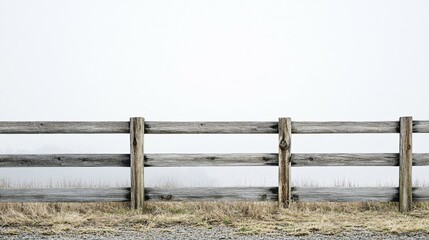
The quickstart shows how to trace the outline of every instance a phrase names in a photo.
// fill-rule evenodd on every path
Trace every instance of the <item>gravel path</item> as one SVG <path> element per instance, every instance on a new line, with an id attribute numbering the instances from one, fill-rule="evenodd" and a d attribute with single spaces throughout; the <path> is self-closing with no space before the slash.
<path id="1" fill-rule="evenodd" d="M 327 239 L 407 239 L 429 239 L 429 234 L 418 233 L 397 235 L 374 233 L 363 231 L 359 231 L 339 234 L 334 236 L 328 235 L 320 235 L 316 234 L 308 236 L 302 236 L 298 237 L 290 236 L 275 236 L 253 235 L 238 235 L 233 229 L 225 227 L 214 227 L 210 229 L 184 226 L 176 226 L 165 229 L 154 229 L 144 232 L 138 232 L 128 231 L 120 232 L 110 235 L 96 235 L 84 234 L 78 235 L 74 234 L 52 235 L 47 236 L 41 235 L 26 234 L 18 235 L 2 235 L 0 230 L 0 239 L 9 240 L 25 239 L 50 240 L 71 240 L 80 239 L 93 240 L 98 239 L 102 240 L 125 239 L 169 240 L 178 239 L 227 239 L 250 240 L 254 240 L 293 239 L 301 239 L 303 240 L 318 239 L 322 240 Z"/>

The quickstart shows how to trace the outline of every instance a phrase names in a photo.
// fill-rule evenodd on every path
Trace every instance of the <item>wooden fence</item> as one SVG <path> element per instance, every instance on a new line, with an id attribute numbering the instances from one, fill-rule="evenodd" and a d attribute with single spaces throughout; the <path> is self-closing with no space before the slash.
<path id="1" fill-rule="evenodd" d="M 133 209 L 142 209 L 144 201 L 204 201 L 221 200 L 244 201 L 278 201 L 280 207 L 288 207 L 290 201 L 313 201 L 358 202 L 374 201 L 383 202 L 399 202 L 400 212 L 410 211 L 412 201 L 429 201 L 429 188 L 412 188 L 412 166 L 429 166 L 429 153 L 412 154 L 412 133 L 429 133 L 429 121 L 413 121 L 411 117 L 402 117 L 399 121 L 361 122 L 305 122 L 293 121 L 289 118 L 279 118 L 279 122 L 165 122 L 145 121 L 142 117 L 131 118 L 129 122 L 0 122 L 0 134 L 130 134 L 130 154 L 88 154 L 0 155 L 0 167 L 131 167 L 131 188 L 56 188 L 34 189 L 0 189 L 0 202 L 130 202 Z M 193 166 L 279 166 L 279 185 L 274 187 L 233 187 L 211 188 L 204 187 L 169 189 L 144 187 L 144 167 L 190 167 Z M 279 153 L 225 154 L 144 154 L 144 134 L 279 134 Z M 317 188 L 291 187 L 291 180 L 292 167 L 306 167 L 308 166 L 399 166 L 399 187 Z M 399 133 L 399 153 L 337 153 L 291 154 L 291 135 L 296 134 L 354 134 L 357 133 Z"/>

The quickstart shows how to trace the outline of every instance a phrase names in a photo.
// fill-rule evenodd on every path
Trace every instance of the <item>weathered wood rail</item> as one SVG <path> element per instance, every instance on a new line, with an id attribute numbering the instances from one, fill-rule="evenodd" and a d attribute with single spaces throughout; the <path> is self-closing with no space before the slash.
<path id="1" fill-rule="evenodd" d="M 399 202 L 400 212 L 410 211 L 414 201 L 429 201 L 429 188 L 412 188 L 412 166 L 429 166 L 429 153 L 412 153 L 412 133 L 429 133 L 429 121 L 413 121 L 411 117 L 403 117 L 398 121 L 360 122 L 307 122 L 293 121 L 289 118 L 281 118 L 276 122 L 168 122 L 146 121 L 142 118 L 132 118 L 128 121 L 116 122 L 0 122 L 0 134 L 130 134 L 130 154 L 0 154 L 0 167 L 131 167 L 131 188 L 56 188 L 34 189 L 0 189 L 0 202 L 130 202 L 133 209 L 142 209 L 145 201 L 211 201 L 215 200 L 240 201 L 278 201 L 280 207 L 288 207 L 290 201 L 317 201 L 350 202 L 375 201 L 382 202 Z M 144 167 L 196 167 L 199 166 L 279 166 L 279 185 L 272 187 L 235 187 L 209 188 L 205 187 L 169 189 L 169 188 L 144 188 Z M 179 154 L 162 154 L 144 153 L 144 134 L 279 134 L 279 153 Z M 399 166 L 400 183 L 398 188 L 373 187 L 345 188 L 310 188 L 292 187 L 290 181 L 293 167 L 308 167 L 309 166 Z M 293 134 L 363 134 L 366 133 L 399 133 L 399 153 L 292 153 L 291 143 Z"/>

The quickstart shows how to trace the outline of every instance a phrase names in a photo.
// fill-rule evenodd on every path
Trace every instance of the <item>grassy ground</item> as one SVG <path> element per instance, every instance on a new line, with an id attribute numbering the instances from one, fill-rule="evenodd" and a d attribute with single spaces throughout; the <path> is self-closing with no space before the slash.
<path id="1" fill-rule="evenodd" d="M 398 206 L 394 203 L 293 203 L 290 209 L 279 209 L 275 203 L 224 203 L 218 202 L 196 203 L 147 203 L 144 214 L 129 210 L 128 204 L 120 203 L 8 203 L 0 204 L 0 228 L 3 234 L 17 234 L 23 232 L 36 232 L 47 235 L 62 233 L 76 233 L 113 234 L 118 231 L 125 230 L 143 231 L 153 228 L 167 228 L 172 225 L 178 224 L 205 227 L 210 228 L 217 225 L 222 225 L 234 228 L 236 232 L 244 234 L 274 234 L 307 235 L 312 233 L 335 234 L 346 231 L 365 230 L 388 233 L 397 233 L 418 232 L 429 233 L 429 203 L 421 203 L 415 204 L 413 211 L 407 214 L 402 214 L 397 211 Z"/>
<path id="2" fill-rule="evenodd" d="M 398 213 L 398 203 L 292 203 L 290 209 L 281 209 L 277 207 L 277 203 L 221 202 L 187 203 L 169 202 L 147 202 L 143 213 L 130 210 L 128 203 L 0 203 L 0 234 L 18 234 L 24 232 L 35 232 L 48 235 L 66 233 L 112 234 L 124 230 L 131 230 L 142 231 L 154 228 L 167 228 L 172 225 L 180 225 L 197 226 L 209 228 L 219 225 L 231 227 L 238 233 L 245 234 L 274 234 L 307 235 L 312 233 L 329 234 L 359 230 L 387 233 L 400 233 L 419 232 L 429 234 L 429 202 L 423 203 L 415 203 L 411 212 L 406 214 Z M 33 183 L 14 185 L 4 179 L 0 179 L 0 188 L 43 187 L 95 187 L 87 184 L 64 182 L 59 185 L 52 183 L 42 186 L 37 186 Z M 338 186 L 346 186 L 343 181 Z"/>

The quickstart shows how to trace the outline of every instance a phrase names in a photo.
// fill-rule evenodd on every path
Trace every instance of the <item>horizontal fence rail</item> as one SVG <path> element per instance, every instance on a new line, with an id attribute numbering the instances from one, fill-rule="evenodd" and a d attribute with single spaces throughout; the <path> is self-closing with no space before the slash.
<path id="1" fill-rule="evenodd" d="M 30 188 L 28 189 L 0 189 L 0 202 L 123 202 L 130 201 L 130 188 L 37 188 Z"/>
<path id="2" fill-rule="evenodd" d="M 103 134 L 126 133 L 130 132 L 129 122 L 0 122 L 0 134 Z"/>
<path id="3" fill-rule="evenodd" d="M 278 166 L 278 154 L 266 154 L 262 153 L 258 154 L 244 154 L 237 153 L 233 154 L 145 154 L 145 167 L 191 167 L 219 166 Z"/>
<path id="4" fill-rule="evenodd" d="M 195 188 L 178 188 L 174 189 L 164 188 L 145 188 L 145 201 L 269 201 L 273 202 L 277 201 L 278 193 L 278 187 L 199 187 Z M 0 202 L 104 202 L 125 202 L 130 201 L 130 196 L 131 192 L 130 188 L 42 188 L 40 189 L 0 189 Z M 322 187 L 312 188 L 302 187 L 292 187 L 292 200 L 304 202 L 322 202 L 326 201 L 333 202 L 399 202 L 399 189 L 394 187 L 356 187 L 348 188 Z M 429 188 L 413 188 L 413 201 L 429 201 Z"/>
<path id="5" fill-rule="evenodd" d="M 176 201 L 213 201 L 217 200 L 228 201 L 277 201 L 278 188 L 276 187 L 237 187 L 200 187 L 196 188 L 183 188 L 171 189 L 153 188 L 149 188 L 145 191 L 146 199 L 154 201 L 163 201 L 167 200 Z"/>
<path id="6" fill-rule="evenodd" d="M 0 167 L 130 167 L 130 154 L 7 154 L 5 155 L 0 155 Z"/>
<path id="7" fill-rule="evenodd" d="M 429 188 L 413 188 L 411 174 L 412 166 L 429 166 L 429 153 L 412 153 L 412 133 L 429 133 L 429 121 L 413 121 L 411 117 L 402 117 L 400 121 L 356 122 L 342 122 L 338 121 L 320 122 L 290 121 L 290 118 L 281 118 L 277 121 L 258 122 L 254 121 L 238 122 L 178 122 L 146 121 L 142 118 L 132 118 L 128 121 L 92 122 L 0 122 L 0 134 L 130 134 L 130 153 L 122 154 L 0 154 L 0 167 L 131 167 L 131 188 L 54 188 L 32 189 L 0 189 L 0 202 L 131 202 L 132 208 L 141 210 L 145 201 L 277 201 L 281 207 L 288 207 L 290 201 L 317 202 L 321 201 L 340 202 L 399 202 L 401 212 L 410 211 L 412 202 L 429 201 Z M 272 187 L 222 187 L 176 188 L 178 189 L 144 187 L 144 167 L 210 167 L 212 166 L 226 167 L 243 166 L 274 166 L 279 168 L 279 185 Z M 279 134 L 279 153 L 196 153 L 192 154 L 172 153 L 144 153 L 144 134 Z M 290 181 L 291 169 L 295 167 L 335 167 L 337 166 L 399 166 L 400 171 L 399 175 L 400 181 L 399 187 L 360 187 L 354 188 L 320 187 L 292 187 Z M 400 153 L 291 153 L 291 135 L 296 134 L 363 134 L 400 133 Z"/>
<path id="8" fill-rule="evenodd" d="M 295 201 L 312 202 L 328 201 L 331 202 L 371 202 L 375 201 L 380 202 L 398 202 L 399 198 L 399 188 L 377 187 L 368 187 L 338 188 L 332 187 L 330 188 L 295 188 L 292 192 L 292 197 Z"/>
<path id="9" fill-rule="evenodd" d="M 278 133 L 277 126 L 278 128 L 278 122 L 151 122 L 149 121 L 145 123 L 145 133 L 150 134 L 273 134 Z"/>
<path id="10" fill-rule="evenodd" d="M 147 121 L 145 124 L 145 134 L 278 134 L 278 122 L 171 122 Z M 126 133 L 130 132 L 129 122 L 51 122 L 48 121 L 44 122 L 0 122 L 0 134 L 105 134 Z M 399 133 L 399 121 L 363 122 L 314 122 L 292 121 L 292 133 L 297 134 L 331 134 L 335 133 L 342 134 L 369 133 Z M 413 133 L 429 133 L 429 121 L 413 121 Z"/>
<path id="11" fill-rule="evenodd" d="M 278 166 L 278 153 L 249 153 L 209 154 L 144 154 L 144 167 L 205 167 L 216 166 L 220 167 L 237 166 Z M 130 167 L 130 154 L 4 154 L 0 154 L 0 167 Z M 399 166 L 399 153 L 316 153 L 302 154 L 298 153 L 291 156 L 291 163 L 292 167 L 306 167 L 311 166 L 315 167 L 355 166 Z M 413 166 L 429 166 L 429 153 L 413 153 Z"/>

